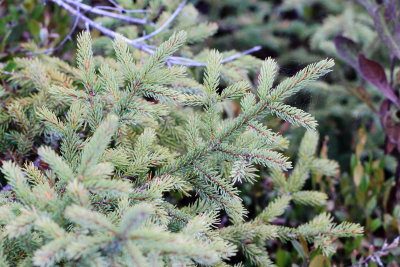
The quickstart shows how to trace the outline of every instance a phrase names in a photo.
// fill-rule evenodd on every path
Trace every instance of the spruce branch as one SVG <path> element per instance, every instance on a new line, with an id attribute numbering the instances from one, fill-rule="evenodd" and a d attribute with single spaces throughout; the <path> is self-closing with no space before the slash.
<path id="1" fill-rule="evenodd" d="M 95 68 L 92 49 L 91 44 L 92 43 L 90 34 L 87 32 L 83 32 L 78 38 L 78 57 L 77 55 L 78 67 L 83 80 L 87 91 L 93 96 L 95 91 L 96 81 L 96 77 Z"/>
<path id="2" fill-rule="evenodd" d="M 231 178 L 233 184 L 237 183 L 238 182 L 242 183 L 243 182 L 248 182 L 252 183 L 256 180 L 257 174 L 254 173 L 258 170 L 255 167 L 246 160 L 241 159 L 234 162 L 233 166 L 230 173 L 230 180 Z"/>
<path id="3" fill-rule="evenodd" d="M 303 204 L 314 206 L 321 206 L 326 204 L 326 201 L 328 197 L 325 193 L 320 192 L 308 191 L 300 191 L 292 194 L 293 201 Z"/>
<path id="4" fill-rule="evenodd" d="M 65 211 L 65 214 L 68 219 L 84 228 L 104 233 L 105 232 L 113 234 L 117 233 L 117 227 L 110 222 L 108 218 L 98 212 L 92 211 L 82 207 L 73 205 L 68 207 Z"/>
<path id="5" fill-rule="evenodd" d="M 276 62 L 271 58 L 269 58 L 263 62 L 258 80 L 258 91 L 259 97 L 264 100 L 272 87 L 278 71 L 278 66 Z"/>
<path id="6" fill-rule="evenodd" d="M 38 151 L 38 153 L 43 160 L 45 162 L 54 170 L 62 182 L 60 183 L 64 184 L 67 183 L 73 179 L 74 179 L 74 174 L 73 172 L 66 162 L 58 155 L 57 155 L 55 151 L 48 147 L 40 147 Z"/>
<path id="7" fill-rule="evenodd" d="M 242 158 L 247 160 L 256 164 L 261 164 L 268 167 L 273 167 L 280 168 L 284 170 L 291 168 L 291 163 L 287 161 L 289 159 L 279 153 L 274 151 L 268 150 L 254 150 L 248 151 L 245 149 L 239 149 L 234 147 L 220 144 L 222 145 L 216 146 L 216 150 L 224 153 L 235 158 Z"/>
<path id="8" fill-rule="evenodd" d="M 332 67 L 334 66 L 334 61 L 331 59 L 327 59 L 321 61 L 317 63 L 311 64 L 306 67 L 300 71 L 294 76 L 286 79 L 268 93 L 267 100 L 272 102 L 275 101 L 280 101 L 296 93 L 301 89 L 302 89 L 311 82 L 326 74 L 330 72 Z"/>
<path id="9" fill-rule="evenodd" d="M 3 162 L 2 171 L 3 172 L 8 183 L 9 184 L 10 184 L 14 191 L 22 202 L 29 205 L 31 203 L 33 196 L 30 188 L 26 178 L 20 167 L 18 166 L 14 163 L 10 161 L 5 161 L 7 162 Z"/>
<path id="10" fill-rule="evenodd" d="M 6 236 L 11 239 L 13 238 L 17 238 L 27 234 L 33 229 L 37 216 L 36 209 L 24 208 L 20 210 L 21 214 L 7 225 L 3 233 L 4 236 Z"/>
<path id="11" fill-rule="evenodd" d="M 40 248 L 40 249 L 35 252 L 33 259 L 33 263 L 37 266 L 52 266 L 57 262 L 59 262 L 64 256 L 65 258 L 65 251 L 66 247 L 69 243 L 67 239 L 62 238 L 58 238 L 58 239 L 53 240 Z"/>
<path id="12" fill-rule="evenodd" d="M 207 94 L 211 97 L 216 94 L 217 87 L 218 87 L 220 82 L 221 68 L 221 61 L 222 57 L 220 53 L 215 50 L 212 50 L 209 55 L 207 59 L 207 65 L 204 77 L 204 84 L 206 91 Z"/>
<path id="13" fill-rule="evenodd" d="M 131 242 L 127 242 L 126 247 L 126 252 L 125 252 L 127 259 L 127 261 L 132 263 L 136 266 L 141 267 L 145 267 L 150 265 L 149 261 L 146 258 L 143 254 L 143 253 L 138 246 L 137 246 Z"/>
<path id="14" fill-rule="evenodd" d="M 290 201 L 293 197 L 286 195 L 280 196 L 282 197 L 277 198 L 266 207 L 257 217 L 258 220 L 261 220 L 268 223 L 273 221 L 278 217 L 282 215 L 289 205 Z"/>
<path id="15" fill-rule="evenodd" d="M 85 147 L 82 153 L 81 164 L 78 172 L 83 175 L 87 172 L 89 168 L 95 165 L 111 139 L 112 134 L 115 132 L 117 126 L 118 118 L 114 115 L 109 115 L 105 120 L 99 127 L 93 136 L 90 141 Z"/>
<path id="16" fill-rule="evenodd" d="M 296 125 L 300 125 L 310 129 L 315 129 L 316 125 L 317 125 L 315 119 L 309 114 L 303 111 L 285 104 L 277 102 L 270 102 L 268 96 L 266 100 L 261 100 L 257 103 L 254 103 L 255 100 L 253 94 L 248 94 L 252 100 L 240 115 L 218 132 L 217 132 L 213 141 L 198 148 L 197 151 L 191 151 L 177 161 L 170 165 L 165 167 L 160 172 L 164 174 L 169 173 L 171 174 L 181 169 L 182 167 L 192 163 L 195 159 L 203 156 L 211 151 L 215 150 L 217 146 L 246 125 L 267 110 Z M 292 91 L 293 88 L 298 88 L 295 90 L 300 90 L 305 81 L 312 80 L 329 71 L 328 67 L 333 65 L 333 61 L 323 61 L 319 64 L 311 65 L 302 72 L 302 76 L 298 74 L 291 78 L 286 79 L 289 80 L 301 81 L 295 86 L 291 83 L 282 83 L 278 86 L 280 89 L 276 91 Z M 290 167 L 281 161 L 277 161 L 279 166 L 286 168 Z M 306 73 L 311 73 L 311 75 L 304 77 Z M 259 157 L 259 159 L 269 160 L 267 158 Z M 286 84 L 288 87 L 284 88 L 282 84 Z M 241 156 L 245 156 L 248 154 L 244 154 Z"/>
<path id="17" fill-rule="evenodd" d="M 154 208 L 150 205 L 145 203 L 141 203 L 133 207 L 126 212 L 123 220 L 120 222 L 119 231 L 121 238 L 126 238 L 134 229 L 139 227 L 148 217 L 154 213 Z"/>
<path id="18" fill-rule="evenodd" d="M 252 121 L 248 123 L 248 127 L 250 130 L 263 137 L 263 138 L 267 143 L 267 144 L 272 146 L 272 145 L 281 150 L 285 149 L 287 148 L 289 144 L 287 139 L 269 129 L 260 123 L 256 121 Z"/>
<path id="19" fill-rule="evenodd" d="M 275 150 L 288 148 L 288 140 L 266 127 L 265 116 L 271 114 L 308 129 L 314 129 L 316 124 L 311 115 L 281 102 L 286 97 L 296 92 L 329 70 L 328 60 L 313 65 L 274 87 L 274 80 L 278 70 L 277 64 L 270 58 L 264 62 L 255 88 L 244 73 L 244 69 L 234 64 L 226 66 L 222 55 L 216 51 L 206 52 L 207 61 L 202 84 L 181 66 L 169 66 L 172 60 L 179 60 L 173 56 L 187 41 L 186 32 L 177 32 L 157 47 L 142 43 L 151 55 L 144 57 L 137 50 L 132 54 L 124 37 L 115 35 L 114 47 L 117 58 L 94 57 L 89 32 L 79 35 L 78 68 L 71 67 L 60 60 L 44 55 L 34 60 L 20 60 L 18 67 L 28 78 L 13 78 L 23 98 L 16 96 L 7 107 L 7 127 L 29 133 L 35 122 L 41 121 L 45 127 L 28 136 L 32 143 L 27 145 L 23 141 L 25 136 L 20 133 L 17 144 L 32 150 L 24 154 L 27 162 L 22 169 L 12 162 L 4 162 L 2 171 L 12 188 L 0 191 L 0 220 L 5 248 L 14 250 L 7 259 L 10 263 L 44 266 L 65 264 L 106 266 L 135 264 L 139 266 L 190 265 L 226 266 L 231 258 L 240 252 L 251 265 L 268 266 L 273 265 L 266 247 L 273 240 L 306 240 L 327 255 L 332 255 L 335 238 L 361 235 L 362 229 L 359 225 L 347 223 L 335 224 L 329 215 L 323 214 L 296 228 L 274 225 L 290 206 L 297 203 L 314 206 L 323 205 L 326 200 L 326 194 L 302 189 L 311 173 L 331 175 L 337 172 L 337 166 L 327 159 L 317 157 L 318 135 L 313 131 L 307 131 L 301 143 L 297 161 L 292 172 L 287 172 L 292 166 L 288 158 Z M 235 184 L 239 182 L 253 182 L 262 176 L 264 166 L 269 170 L 274 189 L 269 195 L 275 196 L 255 218 L 249 219 L 244 200 Z M 149 41 L 171 26 L 182 10 L 183 3 L 165 23 L 142 41 Z M 230 99 L 240 99 L 241 109 L 237 115 L 224 118 L 223 109 Z M 52 0 L 75 10 L 82 20 L 84 15 L 77 8 L 78 2 L 70 0 Z M 35 142 L 47 144 L 36 149 Z M 8 131 L 0 128 L 0 137 Z M 99 10 L 119 11 L 95 7 Z M 109 2 L 118 8 L 118 4 Z"/>
<path id="20" fill-rule="evenodd" d="M 315 130 L 317 126 L 317 122 L 313 116 L 308 113 L 307 113 L 302 110 L 282 103 L 277 102 L 265 105 L 265 108 L 269 110 L 272 113 L 286 121 L 294 125 L 301 126 L 311 130 Z"/>
<path id="21" fill-rule="evenodd" d="M 214 172 L 206 170 L 207 169 L 202 167 L 204 166 L 200 166 L 200 164 L 195 163 L 193 164 L 195 169 L 201 177 L 205 177 L 208 182 L 216 186 L 222 195 L 224 195 L 228 196 L 232 198 L 237 198 L 238 196 L 237 197 L 238 192 L 228 183 L 221 176 Z"/>

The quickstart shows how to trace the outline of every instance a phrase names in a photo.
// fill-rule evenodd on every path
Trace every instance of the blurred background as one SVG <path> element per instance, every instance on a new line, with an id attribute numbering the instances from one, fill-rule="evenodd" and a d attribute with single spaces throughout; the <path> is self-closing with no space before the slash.
<path id="1" fill-rule="evenodd" d="M 334 58 L 336 63 L 334 70 L 322 80 L 315 82 L 304 92 L 290 99 L 289 103 L 313 114 L 319 122 L 321 156 L 339 161 L 341 171 L 337 177 L 328 179 L 312 176 L 306 188 L 325 192 L 331 197 L 327 208 L 310 211 L 296 206 L 285 215 L 285 220 L 279 223 L 296 226 L 296 222 L 307 220 L 325 209 L 332 213 L 338 221 L 346 220 L 359 223 L 365 227 L 365 236 L 354 239 L 349 238 L 338 243 L 339 249 L 331 262 L 336 266 L 359 266 L 365 263 L 371 266 L 399 266 L 400 254 L 397 243 L 399 234 L 400 210 L 399 200 L 400 188 L 398 184 L 400 169 L 400 110 L 395 103 L 398 96 L 400 80 L 398 61 L 400 53 L 400 5 L 397 0 L 376 1 L 360 0 L 282 0 L 278 1 L 244 0 L 194 0 L 189 2 L 196 8 L 200 18 L 218 24 L 218 29 L 209 26 L 216 33 L 195 46 L 215 48 L 224 51 L 232 49 L 242 51 L 258 45 L 263 48 L 252 55 L 261 59 L 272 57 L 279 61 L 281 77 L 290 76 L 308 64 L 326 58 Z M 86 27 L 63 9 L 50 1 L 28 0 L 0 0 L 0 81 L 3 86 L 8 86 L 8 74 L 13 72 L 16 58 L 32 55 L 28 52 L 45 50 L 57 47 L 52 54 L 74 63 L 76 35 Z M 272 190 L 267 171 L 263 171 L 260 180 L 254 185 L 246 184 L 242 186 L 241 193 L 251 213 L 255 214 L 262 210 Z M 298 243 L 280 244 L 271 243 L 269 248 L 278 266 L 305 265 L 310 251 L 305 251 Z M 304 130 L 283 125 L 280 121 L 275 121 L 269 126 L 278 130 L 290 139 L 292 145 L 287 153 L 294 158 Z M 93 32 L 96 53 L 108 55 L 113 53 L 110 40 L 99 32 Z M 119 25 L 103 19 L 102 23 L 133 38 L 140 33 L 131 29 L 128 25 Z M 172 6 L 180 1 L 159 0 L 159 5 L 153 4 L 151 14 L 138 14 L 138 16 L 157 16 L 165 3 Z M 131 5 L 146 7 L 148 1 L 130 1 L 116 1 L 127 8 Z M 83 1 L 89 5 L 109 5 L 109 1 Z"/>

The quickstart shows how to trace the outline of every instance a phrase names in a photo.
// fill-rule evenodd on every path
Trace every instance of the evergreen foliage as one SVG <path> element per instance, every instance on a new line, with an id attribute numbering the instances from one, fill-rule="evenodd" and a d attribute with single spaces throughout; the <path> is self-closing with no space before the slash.
<path id="1" fill-rule="evenodd" d="M 307 223 L 295 227 L 281 226 L 274 223 L 293 203 L 314 206 L 324 205 L 328 196 L 323 193 L 301 190 L 312 171 L 321 175 L 335 175 L 338 169 L 335 162 L 317 157 L 318 136 L 315 130 L 317 123 L 310 114 L 281 102 L 330 70 L 334 61 L 326 60 L 308 66 L 297 74 L 274 85 L 278 67 L 274 60 L 268 58 L 262 65 L 257 85 L 253 87 L 248 80 L 224 81 L 227 85 L 223 89 L 221 78 L 226 67 L 221 64 L 222 55 L 214 50 L 206 52 L 207 62 L 201 85 L 193 78 L 187 68 L 165 65 L 166 61 L 187 41 L 187 34 L 182 31 L 174 34 L 152 54 L 143 60 L 137 60 L 120 37 L 113 42 L 117 59 L 93 57 L 90 33 L 83 32 L 78 39 L 77 69 L 58 59 L 44 55 L 37 59 L 22 59 L 18 61 L 19 75 L 13 76 L 12 82 L 20 88 L 18 97 L 3 93 L 2 99 L 8 101 L 2 112 L 3 125 L 1 139 L 1 151 L 17 150 L 19 156 L 3 163 L 2 171 L 12 189 L 1 191 L 1 259 L 5 266 L 15 264 L 22 266 L 133 266 L 202 265 L 225 266 L 234 255 L 241 252 L 248 264 L 271 267 L 273 263 L 264 246 L 271 240 L 304 240 L 329 257 L 335 250 L 334 242 L 336 238 L 360 235 L 363 230 L 358 224 L 347 223 L 335 224 L 331 216 L 324 212 Z M 257 166 L 268 167 L 277 195 L 256 218 L 247 219 L 247 212 L 237 187 L 238 183 L 252 183 L 257 177 Z M 266 128 L 264 117 L 272 115 L 307 129 L 300 147 L 297 161 L 292 171 L 292 163 L 281 151 L 288 147 L 288 139 Z M 241 112 L 237 117 L 224 117 L 223 104 L 236 99 L 240 100 Z M 222 224 L 225 213 L 229 218 L 229 225 Z M 39 141 L 40 146 L 36 151 L 32 150 Z M 35 155 L 39 158 L 27 161 Z"/>
<path id="2" fill-rule="evenodd" d="M 213 39 L 211 45 L 223 49 L 230 47 L 245 47 L 255 43 L 263 45 L 262 55 L 274 55 L 284 71 L 292 70 L 296 65 L 318 60 L 326 57 L 335 58 L 335 69 L 326 79 L 314 83 L 309 87 L 320 89 L 301 93 L 288 101 L 297 107 L 306 108 L 320 122 L 319 131 L 325 138 L 323 153 L 327 155 L 328 147 L 330 157 L 339 161 L 341 168 L 340 181 L 334 178 L 322 179 L 315 175 L 311 176 L 311 183 L 307 183 L 308 188 L 325 192 L 333 196 L 330 205 L 334 214 L 343 220 L 357 221 L 363 225 L 367 234 L 362 238 L 347 240 L 337 256 L 331 259 L 332 263 L 340 266 L 389 265 L 399 262 L 399 254 L 394 250 L 390 252 L 384 251 L 392 241 L 398 247 L 397 238 L 399 234 L 399 179 L 400 171 L 398 147 L 399 141 L 399 89 L 398 46 L 394 40 L 399 40 L 399 1 L 340 0 L 326 1 L 321 0 L 303 1 L 296 0 L 276 1 L 251 1 L 228 0 L 224 1 L 206 1 L 211 7 L 207 13 L 213 20 L 217 21 L 222 32 Z M 284 245 L 272 248 L 277 252 L 277 265 L 289 266 L 300 261 L 291 253 L 286 253 Z M 303 258 L 305 264 L 319 262 L 310 251 L 296 255 Z M 297 144 L 302 131 L 285 129 L 290 132 L 291 143 Z M 251 195 L 251 204 L 256 207 L 261 206 L 250 187 L 246 187 L 247 195 Z M 298 216 L 305 215 L 304 211 L 297 207 L 292 210 Z M 266 189 L 260 186 L 259 192 Z"/>

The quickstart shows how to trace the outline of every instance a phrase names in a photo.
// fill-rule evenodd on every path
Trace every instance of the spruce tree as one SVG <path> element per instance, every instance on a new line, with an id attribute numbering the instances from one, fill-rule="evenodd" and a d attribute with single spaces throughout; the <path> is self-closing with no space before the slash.
<path id="1" fill-rule="evenodd" d="M 1 266 L 75 266 L 228 266 L 233 256 L 241 254 L 245 263 L 257 266 L 274 266 L 265 245 L 272 240 L 308 243 L 328 258 L 335 252 L 335 239 L 363 234 L 359 224 L 344 222 L 336 224 L 330 214 L 322 213 L 310 221 L 296 227 L 278 225 L 274 222 L 292 205 L 324 206 L 328 197 L 324 193 L 302 190 L 311 173 L 332 176 L 338 172 L 336 162 L 317 157 L 318 137 L 315 118 L 304 111 L 284 103 L 286 99 L 328 72 L 334 64 L 332 60 L 325 60 L 308 66 L 293 76 L 275 84 L 279 65 L 270 57 L 263 62 L 255 86 L 244 72 L 245 67 L 223 65 L 223 56 L 217 50 L 203 51 L 207 63 L 201 78 L 197 80 L 190 68 L 165 63 L 186 43 L 187 33 L 181 31 L 174 34 L 149 55 L 133 53 L 123 38 L 114 39 L 115 57 L 94 57 L 92 43 L 89 32 L 82 33 L 78 39 L 77 67 L 47 55 L 32 59 L 18 59 L 18 73 L 9 81 L 20 90 L 17 95 L 2 90 L 1 98 L 6 104 L 2 108 L 1 149 L 6 155 L 11 148 L 18 153 L 9 153 L 10 161 L 3 162 L 2 171 L 11 189 L 0 192 Z M 238 188 L 239 183 L 252 183 L 258 179 L 259 168 L 267 168 L 277 194 L 255 218 L 249 218 Z M 269 129 L 266 124 L 272 115 L 306 130 L 294 166 L 283 153 L 289 142 L 285 137 Z M 236 116 L 226 116 L 224 106 L 233 101 L 239 101 L 241 112 Z M 224 213 L 229 217 L 229 223 L 221 224 Z"/>

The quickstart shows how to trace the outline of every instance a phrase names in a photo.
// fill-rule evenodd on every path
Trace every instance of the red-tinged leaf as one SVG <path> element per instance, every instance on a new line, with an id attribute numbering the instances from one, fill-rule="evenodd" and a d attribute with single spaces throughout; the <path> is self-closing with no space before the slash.
<path id="1" fill-rule="evenodd" d="M 363 78 L 376 87 L 384 94 L 385 98 L 389 99 L 393 103 L 400 108 L 400 99 L 396 95 L 389 84 L 387 80 L 385 72 L 382 66 L 378 62 L 371 60 L 367 58 L 362 54 L 361 54 L 358 59 L 359 70 Z"/>
<path id="2" fill-rule="evenodd" d="M 41 170 L 47 170 L 49 167 L 49 165 L 43 161 L 42 161 L 41 157 L 36 157 L 38 158 L 34 161 L 34 165 Z"/>
<path id="3" fill-rule="evenodd" d="M 380 117 L 382 125 L 386 135 L 387 140 L 386 141 L 386 151 L 387 153 L 391 153 L 396 147 L 400 152 L 400 124 L 395 122 L 392 117 L 392 115 L 390 109 L 390 104 L 388 100 L 385 100 L 382 104 L 380 110 Z"/>
<path id="4" fill-rule="evenodd" d="M 356 43 L 352 40 L 341 35 L 339 35 L 335 37 L 334 42 L 337 52 L 341 59 L 351 66 L 356 69 L 358 69 L 358 54 L 359 56 L 361 50 L 357 43 Z"/>
<path id="5" fill-rule="evenodd" d="M 388 100 L 384 100 L 381 105 L 379 111 L 380 118 L 383 126 L 385 125 L 386 116 L 390 113 L 390 101 Z"/>
<path id="6" fill-rule="evenodd" d="M 378 62 L 371 60 L 367 58 L 362 54 L 359 57 L 359 67 L 362 74 L 366 80 L 374 85 L 379 88 L 382 87 L 386 87 L 388 84 L 386 77 L 386 75 L 383 68 Z"/>

